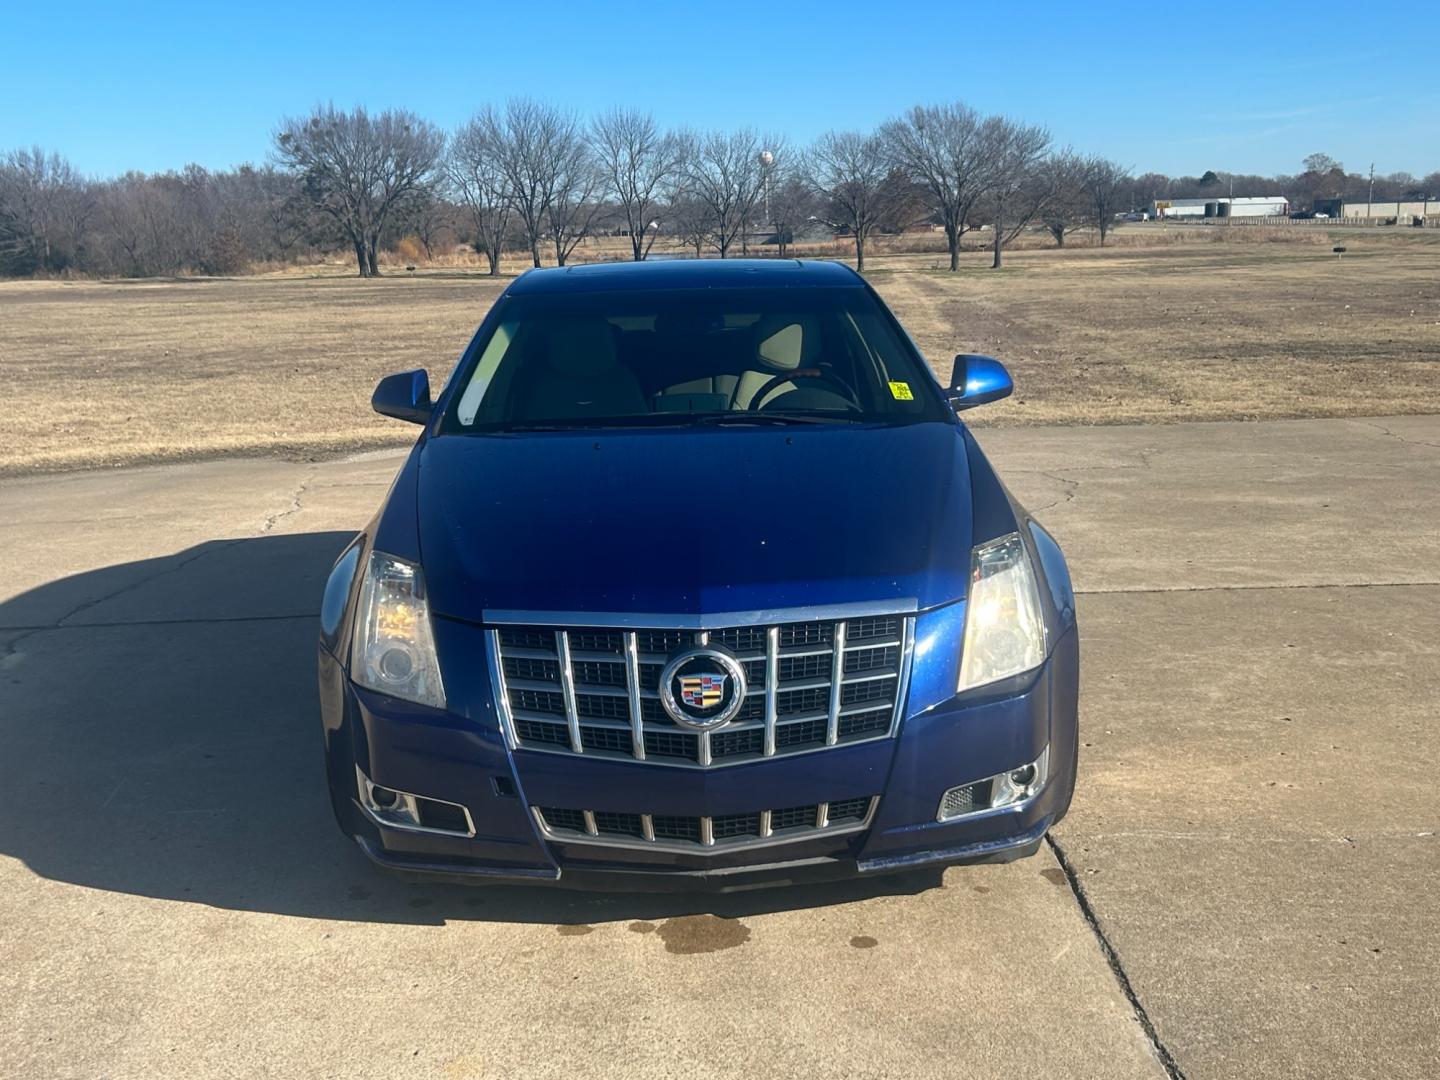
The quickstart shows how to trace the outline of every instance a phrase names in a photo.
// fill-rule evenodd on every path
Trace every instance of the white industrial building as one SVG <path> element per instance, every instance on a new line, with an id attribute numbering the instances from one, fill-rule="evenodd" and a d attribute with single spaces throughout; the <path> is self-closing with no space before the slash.
<path id="1" fill-rule="evenodd" d="M 1440 214 L 1440 199 L 1431 198 L 1400 200 L 1382 200 L 1337 198 L 1315 200 L 1313 210 L 1333 218 L 1357 220 L 1385 220 L 1394 219 L 1407 224 L 1416 218 L 1424 219 Z"/>
<path id="2" fill-rule="evenodd" d="M 1175 218 L 1276 217 L 1288 215 L 1290 209 L 1288 199 L 1282 196 L 1268 197 L 1241 197 L 1183 198 L 1154 201 L 1150 207 L 1152 216 L 1158 218 Z"/>

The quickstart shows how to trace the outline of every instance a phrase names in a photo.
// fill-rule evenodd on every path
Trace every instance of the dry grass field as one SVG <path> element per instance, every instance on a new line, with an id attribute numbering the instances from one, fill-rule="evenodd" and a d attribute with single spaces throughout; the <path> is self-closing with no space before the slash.
<path id="1" fill-rule="evenodd" d="M 1235 242 L 1174 242 L 1136 229 L 1112 247 L 1014 251 L 1001 272 L 989 271 L 987 254 L 971 251 L 958 275 L 941 271 L 935 254 L 881 254 L 866 271 L 943 376 L 956 351 L 988 352 L 1010 364 L 1019 388 L 1015 398 L 972 415 L 979 424 L 1108 423 L 1440 412 L 1440 235 L 1400 229 L 1345 235 L 1348 253 L 1339 260 L 1316 232 L 1275 243 L 1237 235 Z M 11 474 L 229 454 L 275 453 L 299 456 L 404 444 L 414 430 L 370 413 L 368 397 L 378 376 L 408 367 L 427 366 L 437 382 L 445 377 L 503 284 L 457 267 L 360 281 L 338 266 L 297 273 L 219 280 L 0 283 L 0 360 L 6 383 L 6 418 L 0 429 L 0 472 Z"/>
<path id="2" fill-rule="evenodd" d="M 905 257 L 893 273 L 877 268 L 870 276 L 937 370 L 945 368 L 953 351 L 989 353 L 1004 359 L 1017 380 L 1015 397 L 974 414 L 980 423 L 1118 423 L 1440 412 L 1440 234 L 1391 233 L 1341 236 L 1348 252 L 1338 259 L 1325 243 L 1244 243 L 1018 252 L 1006 255 L 1006 269 L 996 273 L 977 255 L 978 269 L 956 275 L 934 270 L 935 257 Z"/>

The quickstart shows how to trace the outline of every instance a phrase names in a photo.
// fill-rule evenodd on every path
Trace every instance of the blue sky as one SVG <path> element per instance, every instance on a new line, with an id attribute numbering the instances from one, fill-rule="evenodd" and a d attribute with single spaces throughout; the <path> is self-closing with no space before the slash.
<path id="1" fill-rule="evenodd" d="M 1267 173 L 1298 171 L 1301 157 L 1322 150 L 1360 172 L 1373 161 L 1379 174 L 1440 170 L 1440 82 L 1432 18 L 1410 4 L 1367 17 L 1358 5 L 1079 4 L 1068 2 L 981 5 L 956 2 L 682 3 L 473 2 L 462 5 L 309 2 L 226 4 L 44 4 L 13 0 L 2 8 L 7 43 L 0 108 L 0 150 L 33 144 L 60 151 L 88 174 L 174 169 L 192 161 L 212 168 L 265 159 L 275 121 L 321 102 L 408 107 L 449 129 L 484 103 L 524 94 L 585 111 L 618 102 L 650 108 L 663 123 L 701 128 L 747 124 L 804 141 L 831 127 L 869 127 L 914 103 L 956 100 L 1047 126 L 1058 143 L 1114 157 L 1136 169 L 1195 175 L 1208 169 Z M 1351 37 L 1330 23 L 1353 24 L 1357 16 L 1367 29 Z"/>

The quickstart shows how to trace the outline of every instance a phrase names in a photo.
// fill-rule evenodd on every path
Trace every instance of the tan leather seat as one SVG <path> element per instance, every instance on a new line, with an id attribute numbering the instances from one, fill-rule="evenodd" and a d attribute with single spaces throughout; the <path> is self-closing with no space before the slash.
<path id="1" fill-rule="evenodd" d="M 728 402 L 733 399 L 735 409 L 758 408 L 761 403 L 753 401 L 754 395 L 772 378 L 783 370 L 793 370 L 817 364 L 821 354 L 820 324 L 813 316 L 780 313 L 761 317 L 751 331 L 752 367 L 739 375 L 719 374 L 669 386 L 662 392 L 667 395 L 723 394 Z M 791 388 L 783 383 L 767 395 L 767 401 Z"/>

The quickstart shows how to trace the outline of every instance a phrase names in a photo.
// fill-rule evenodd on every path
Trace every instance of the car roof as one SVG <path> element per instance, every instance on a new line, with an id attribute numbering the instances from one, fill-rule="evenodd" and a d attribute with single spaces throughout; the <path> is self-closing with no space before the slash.
<path id="1" fill-rule="evenodd" d="M 584 264 L 559 268 L 533 269 L 519 276 L 506 291 L 509 295 L 720 288 L 863 288 L 863 279 L 850 267 L 839 262 L 763 259 L 702 259 L 649 257 L 646 261 Z"/>

